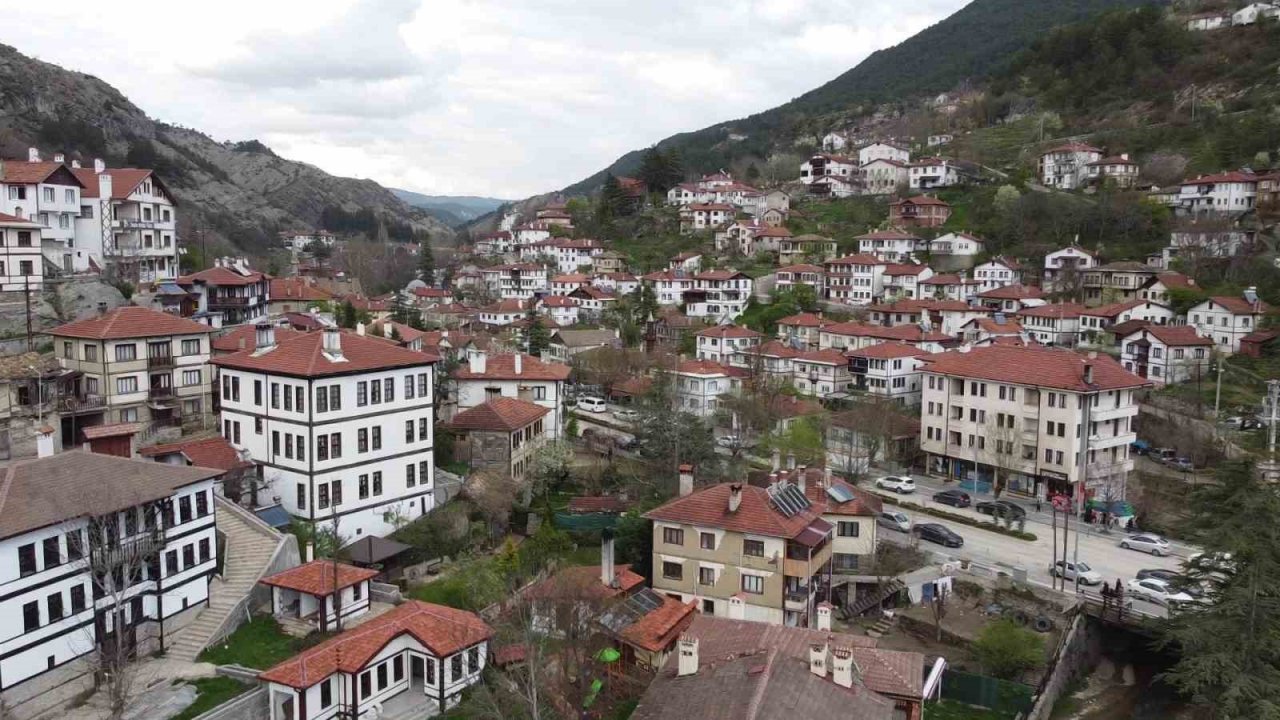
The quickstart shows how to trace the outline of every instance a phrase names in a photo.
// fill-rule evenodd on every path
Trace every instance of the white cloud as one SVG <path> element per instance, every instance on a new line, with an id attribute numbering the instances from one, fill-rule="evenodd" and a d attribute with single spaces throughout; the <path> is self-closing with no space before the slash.
<path id="1" fill-rule="evenodd" d="M 676 0 L 391 0 L 226 2 L 185 6 L 173 13 L 131 15 L 129 23 L 115 22 L 100 4 L 81 9 L 58 4 L 26 4 L 11 9 L 6 21 L 27 31 L 15 41 L 19 50 L 107 80 L 156 117 L 230 139 L 258 138 L 285 156 L 307 161 L 334 173 L 374 178 L 385 184 L 434 193 L 486 194 L 517 198 L 567 185 L 605 166 L 621 154 L 672 134 L 740 117 L 777 105 L 833 78 L 876 49 L 893 45 L 962 6 L 966 0 L 920 0 L 906 13 L 892 0 L 758 0 L 729 3 L 689 3 Z"/>

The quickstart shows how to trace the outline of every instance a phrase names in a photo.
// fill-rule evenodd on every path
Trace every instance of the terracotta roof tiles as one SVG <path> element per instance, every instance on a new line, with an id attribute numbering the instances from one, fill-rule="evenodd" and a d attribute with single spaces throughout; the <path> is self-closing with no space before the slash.
<path id="1" fill-rule="evenodd" d="M 932 355 L 926 358 L 925 371 L 952 376 L 1061 389 L 1079 392 L 1143 387 L 1151 383 L 1126 370 L 1113 358 L 1102 354 L 1090 359 L 1086 355 L 1059 348 L 992 345 L 987 347 L 974 348 L 966 352 L 954 351 Z M 1093 367 L 1093 384 L 1088 386 L 1084 380 L 1086 364 Z"/>
<path id="2" fill-rule="evenodd" d="M 453 376 L 456 380 L 484 379 L 568 380 L 570 369 L 567 365 L 546 362 L 522 353 L 520 373 L 515 372 L 514 354 L 488 356 L 485 360 L 485 371 L 474 373 L 466 362 L 454 371 Z"/>
<path id="3" fill-rule="evenodd" d="M 513 431 L 526 427 L 551 411 L 549 409 L 528 401 L 515 398 L 498 397 L 458 413 L 450 423 L 451 427 L 462 430 L 499 431 Z"/>
<path id="4" fill-rule="evenodd" d="M 352 333 L 340 333 L 341 357 L 332 357 L 324 351 L 324 338 L 330 329 L 281 340 L 278 335 L 275 347 L 265 352 L 259 352 L 253 348 L 212 359 L 212 364 L 234 369 L 302 377 L 321 377 L 427 365 L 439 361 L 438 357 L 400 347 L 381 338 L 363 336 Z"/>
<path id="5" fill-rule="evenodd" d="M 121 306 L 98 316 L 65 324 L 52 329 L 48 333 L 53 336 L 89 339 L 119 339 L 212 333 L 214 328 L 174 315 L 136 306 Z"/>
<path id="6" fill-rule="evenodd" d="M 315 596 L 324 596 L 371 579 L 379 574 L 377 570 L 362 568 L 325 559 L 318 559 L 263 578 L 259 581 L 266 585 L 294 590 Z"/>

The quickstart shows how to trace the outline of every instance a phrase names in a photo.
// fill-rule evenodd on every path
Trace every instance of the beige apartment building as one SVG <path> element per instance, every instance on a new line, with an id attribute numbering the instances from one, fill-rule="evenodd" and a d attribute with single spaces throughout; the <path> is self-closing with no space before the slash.
<path id="1" fill-rule="evenodd" d="M 64 443 L 81 443 L 84 428 L 119 423 L 142 423 L 149 426 L 198 424 L 210 421 L 212 412 L 210 352 L 212 328 L 187 319 L 141 307 L 125 306 L 51 329 L 55 355 L 68 374 L 62 378 L 58 409 L 62 419 Z"/>

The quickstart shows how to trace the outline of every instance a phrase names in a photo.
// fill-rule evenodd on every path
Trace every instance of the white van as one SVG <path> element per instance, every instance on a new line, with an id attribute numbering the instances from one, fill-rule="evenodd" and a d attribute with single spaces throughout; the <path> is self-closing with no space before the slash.
<path id="1" fill-rule="evenodd" d="M 577 407 L 583 410 L 595 413 L 601 413 L 607 411 L 607 404 L 604 399 L 597 397 L 584 396 L 577 399 Z"/>

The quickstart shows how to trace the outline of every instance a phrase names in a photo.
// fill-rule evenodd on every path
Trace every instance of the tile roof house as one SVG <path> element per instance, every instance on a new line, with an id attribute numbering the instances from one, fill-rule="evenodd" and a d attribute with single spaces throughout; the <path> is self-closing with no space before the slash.
<path id="1" fill-rule="evenodd" d="M 490 400 L 495 393 L 504 397 L 520 399 L 535 403 L 551 411 L 544 419 L 546 431 L 551 438 L 559 437 L 564 415 L 563 392 L 571 371 L 567 365 L 543 361 L 523 353 L 505 354 L 493 354 L 486 352 L 472 352 L 466 362 L 453 371 L 451 378 L 457 390 L 455 412 L 461 412 Z"/>
<path id="2" fill-rule="evenodd" d="M 307 622 L 321 632 L 328 632 L 331 624 L 339 628 L 348 620 L 364 615 L 370 608 L 370 581 L 378 575 L 378 570 L 361 568 L 327 559 L 318 559 L 262 578 L 259 582 L 271 588 L 273 614 L 278 618 L 293 618 Z"/>
<path id="3" fill-rule="evenodd" d="M 1212 296 L 1189 309 L 1187 313 L 1187 323 L 1197 328 L 1200 333 L 1215 340 L 1219 352 L 1230 354 L 1239 351 L 1242 338 L 1258 329 L 1265 317 L 1274 311 L 1268 303 L 1259 299 L 1256 288 L 1250 287 L 1240 296 Z"/>

